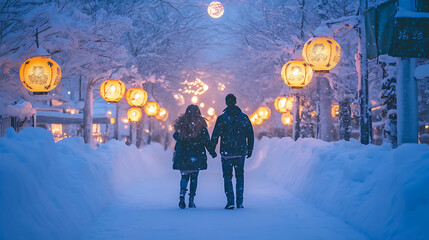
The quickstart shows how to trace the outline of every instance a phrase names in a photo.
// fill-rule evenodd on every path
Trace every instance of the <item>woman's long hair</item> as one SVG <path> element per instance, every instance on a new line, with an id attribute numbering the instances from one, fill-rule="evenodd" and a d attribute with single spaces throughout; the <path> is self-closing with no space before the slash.
<path id="1" fill-rule="evenodd" d="M 195 138 L 202 131 L 203 127 L 207 127 L 206 119 L 202 117 L 199 107 L 196 105 L 189 105 L 186 110 L 184 114 L 180 115 L 174 124 L 175 131 L 179 131 L 179 135 L 180 139 L 184 139 Z"/>

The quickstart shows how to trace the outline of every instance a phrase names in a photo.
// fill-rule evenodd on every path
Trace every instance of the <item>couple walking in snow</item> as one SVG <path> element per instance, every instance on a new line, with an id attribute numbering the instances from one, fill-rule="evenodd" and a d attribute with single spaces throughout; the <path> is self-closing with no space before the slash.
<path id="1" fill-rule="evenodd" d="M 198 105 L 189 105 L 186 110 L 176 121 L 174 125 L 175 131 L 173 137 L 176 141 L 175 150 L 173 158 L 173 169 L 181 171 L 179 208 L 186 208 L 185 196 L 189 182 L 189 200 L 188 204 L 189 208 L 195 208 L 194 198 L 196 193 L 199 171 L 207 169 L 207 162 L 206 149 L 213 158 L 217 156 L 215 149 L 220 136 L 220 150 L 224 182 L 224 186 L 227 202 L 225 209 L 234 209 L 236 203 L 237 208 L 243 208 L 244 174 L 244 167 L 245 157 L 249 158 L 252 154 L 254 139 L 253 129 L 249 119 L 236 104 L 236 97 L 232 94 L 228 94 L 225 99 L 227 107 L 224 109 L 224 113 L 217 118 L 211 139 L 207 129 L 207 124 L 200 111 Z M 234 197 L 233 182 L 232 184 L 233 171 L 235 171 L 236 183 L 236 194 Z"/>

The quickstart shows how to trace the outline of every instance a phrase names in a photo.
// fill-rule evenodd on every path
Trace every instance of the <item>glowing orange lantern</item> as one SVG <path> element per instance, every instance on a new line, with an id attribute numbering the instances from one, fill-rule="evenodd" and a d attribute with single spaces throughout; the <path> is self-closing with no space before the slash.
<path id="1" fill-rule="evenodd" d="M 292 124 L 293 116 L 288 112 L 284 113 L 283 113 L 281 117 L 281 122 L 285 125 L 290 125 Z"/>
<path id="2" fill-rule="evenodd" d="M 281 96 L 283 97 L 277 97 L 274 103 L 274 106 L 277 111 L 281 113 L 284 113 L 288 111 L 291 111 L 293 107 L 293 103 L 294 99 L 293 97 L 287 97 Z"/>
<path id="3" fill-rule="evenodd" d="M 271 114 L 271 110 L 267 107 L 266 106 L 262 106 L 258 108 L 256 112 L 259 117 L 264 120 L 268 119 L 269 118 Z"/>
<path id="4" fill-rule="evenodd" d="M 140 88 L 132 88 L 127 91 L 126 96 L 127 102 L 128 102 L 130 106 L 138 107 L 142 107 L 147 101 L 148 97 L 146 92 L 144 89 Z"/>
<path id="5" fill-rule="evenodd" d="M 207 10 L 209 15 L 213 18 L 219 18 L 223 15 L 224 11 L 223 5 L 219 2 L 218 1 L 214 1 L 212 2 L 211 2 Z"/>
<path id="6" fill-rule="evenodd" d="M 250 120 L 253 126 L 254 125 L 261 125 L 263 123 L 263 119 L 258 116 L 259 115 L 255 113 L 250 116 Z"/>
<path id="7" fill-rule="evenodd" d="M 339 105 L 333 105 L 331 110 L 331 114 L 334 119 L 336 117 L 339 116 Z"/>
<path id="8" fill-rule="evenodd" d="M 142 113 L 140 109 L 141 108 L 130 108 L 127 113 L 127 114 L 129 121 L 133 122 L 137 122 L 141 119 L 142 115 Z"/>
<path id="9" fill-rule="evenodd" d="M 125 92 L 125 86 L 123 82 L 119 80 L 115 80 L 111 79 L 107 80 L 101 84 L 100 89 L 100 94 L 102 98 L 109 102 L 117 102 L 122 99 L 123 96 Z"/>
<path id="10" fill-rule="evenodd" d="M 293 88 L 301 88 L 307 85 L 312 80 L 313 72 L 312 68 L 306 62 L 302 61 L 290 61 L 285 64 L 282 68 L 281 72 L 281 76 L 284 82 L 288 85 Z"/>
<path id="11" fill-rule="evenodd" d="M 20 72 L 20 77 L 21 81 L 25 88 L 32 92 L 41 94 L 46 93 L 54 89 L 59 83 L 61 79 L 61 70 L 58 64 L 50 58 L 45 56 L 37 56 L 39 57 L 34 57 L 27 60 L 21 65 Z"/>
<path id="12" fill-rule="evenodd" d="M 152 102 L 148 102 L 144 107 L 145 113 L 149 116 L 156 116 L 158 113 L 160 109 L 160 108 L 159 104 L 153 101 Z"/>
<path id="13" fill-rule="evenodd" d="M 165 121 L 168 119 L 168 113 L 166 109 L 162 108 L 160 108 L 160 109 L 157 115 L 156 114 L 156 119 L 160 120 Z"/>
<path id="14" fill-rule="evenodd" d="M 314 37 L 308 40 L 305 44 L 303 48 L 302 54 L 306 62 L 316 71 L 325 72 L 329 72 L 329 70 L 336 66 L 340 59 L 341 55 L 341 49 L 338 43 L 333 39 L 327 36 L 317 36 L 319 37 Z"/>

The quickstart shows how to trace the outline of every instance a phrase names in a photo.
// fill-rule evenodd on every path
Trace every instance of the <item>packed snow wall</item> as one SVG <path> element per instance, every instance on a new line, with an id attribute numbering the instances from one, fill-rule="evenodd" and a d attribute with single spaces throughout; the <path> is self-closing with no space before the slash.
<path id="1" fill-rule="evenodd" d="M 254 159 L 248 163 L 248 170 L 259 171 L 275 182 L 281 184 L 295 195 L 314 206 L 336 216 L 375 239 L 429 239 L 429 147 L 425 144 L 405 144 L 393 150 L 390 145 L 377 146 L 373 145 L 363 145 L 353 139 L 349 142 L 343 141 L 330 143 L 314 139 L 300 139 L 296 142 L 289 138 L 275 139 L 264 138 L 256 144 Z"/>
<path id="2" fill-rule="evenodd" d="M 156 158 L 171 158 L 171 151 L 165 152 L 161 145 L 155 144 L 141 152 L 137 148 L 127 146 L 122 142 L 114 140 L 95 149 L 84 143 L 82 138 L 75 137 L 67 138 L 55 143 L 51 133 L 41 128 L 26 128 L 17 134 L 9 127 L 6 137 L 0 139 L 0 239 L 74 239 L 79 236 L 83 229 L 94 221 L 99 213 L 109 204 L 115 195 L 134 181 L 143 177 L 152 177 L 158 173 L 156 162 L 144 160 Z"/>

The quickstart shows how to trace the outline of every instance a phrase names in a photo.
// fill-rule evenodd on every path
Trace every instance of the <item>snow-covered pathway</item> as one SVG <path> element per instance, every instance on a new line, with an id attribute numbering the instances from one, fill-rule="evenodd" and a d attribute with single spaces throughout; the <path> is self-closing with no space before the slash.
<path id="1" fill-rule="evenodd" d="M 178 193 L 179 173 L 170 169 L 167 164 L 160 164 L 163 173 L 151 178 L 142 176 L 141 181 L 135 183 L 125 191 L 106 209 L 101 213 L 96 222 L 85 230 L 79 239 L 366 239 L 366 237 L 345 223 L 305 203 L 274 183 L 264 179 L 257 171 L 250 171 L 245 176 L 245 209 L 225 210 L 223 208 L 226 201 L 223 191 L 223 186 L 221 170 L 219 159 L 212 159 L 209 163 L 209 170 L 200 173 L 196 199 L 197 209 L 178 209 Z"/>

